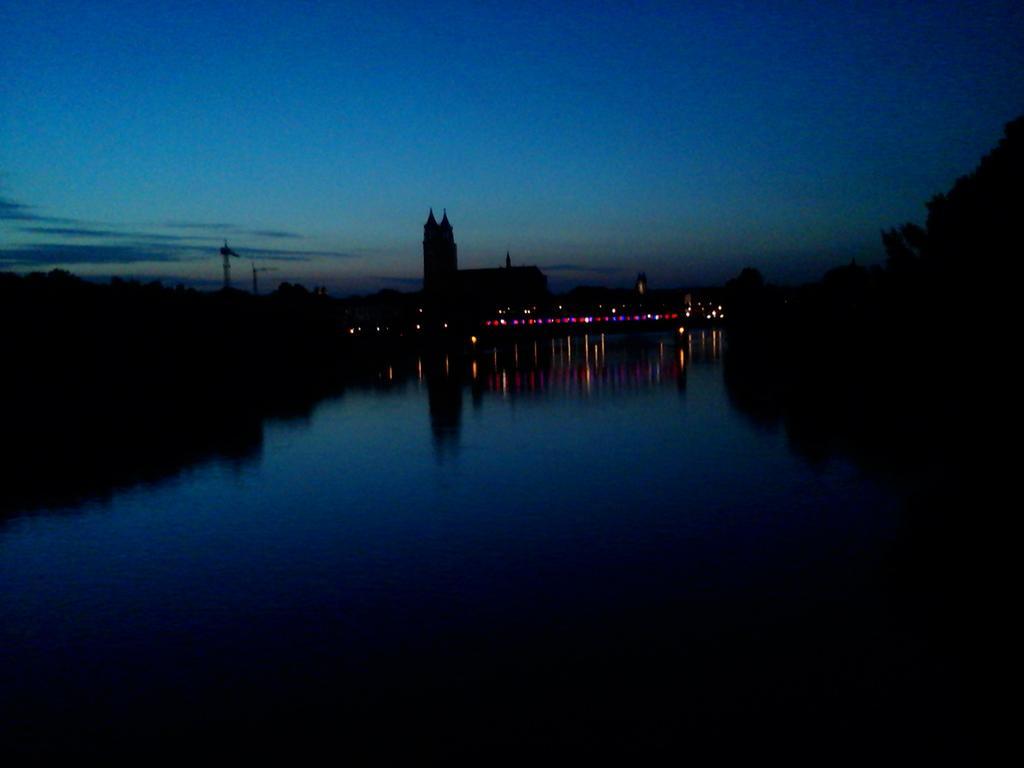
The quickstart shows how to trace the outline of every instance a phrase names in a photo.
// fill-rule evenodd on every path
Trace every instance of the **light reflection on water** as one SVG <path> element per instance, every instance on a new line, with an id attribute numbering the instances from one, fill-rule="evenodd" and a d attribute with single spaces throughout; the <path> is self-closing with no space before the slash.
<path id="1" fill-rule="evenodd" d="M 859 677 L 865 652 L 889 687 L 903 695 L 919 684 L 903 646 L 890 645 L 891 619 L 877 590 L 877 572 L 900 504 L 897 495 L 840 460 L 812 468 L 788 450 L 783 432 L 761 429 L 731 405 L 721 377 L 722 335 L 710 330 L 681 339 L 675 336 L 557 338 L 482 351 L 472 358 L 439 355 L 389 361 L 369 381 L 317 406 L 306 422 L 269 422 L 258 455 L 243 465 L 201 465 L 173 481 L 116 494 L 107 506 L 86 505 L 80 514 L 15 518 L 0 529 L 0 682 L 11 738 L 29 743 L 77 727 L 92 735 L 110 723 L 130 723 L 140 734 L 157 721 L 186 729 L 225 719 L 257 725 L 269 717 L 311 720 L 344 710 L 355 729 L 393 719 L 407 724 L 423 698 L 438 717 L 473 718 L 484 710 L 520 729 L 568 717 L 585 732 L 596 722 L 650 723 L 658 738 L 670 739 L 685 718 L 768 717 L 777 706 L 816 718 L 818 701 L 844 699 L 855 710 L 873 698 L 878 681 Z"/>
<path id="2" fill-rule="evenodd" d="M 432 361 L 416 358 L 416 379 L 427 384 L 429 406 L 435 439 L 439 444 L 455 440 L 462 417 L 463 391 L 467 388 L 477 407 L 485 397 L 498 395 L 504 398 L 556 395 L 577 398 L 622 396 L 631 391 L 673 385 L 681 392 L 686 388 L 687 362 L 710 363 L 720 360 L 723 333 L 718 329 L 689 335 L 650 336 L 640 343 L 637 336 L 606 338 L 606 334 L 559 337 L 508 344 L 474 356 L 460 363 L 464 370 L 454 370 L 451 355 L 443 355 Z M 393 367 L 389 367 L 387 375 L 377 377 L 390 383 L 394 381 Z"/>

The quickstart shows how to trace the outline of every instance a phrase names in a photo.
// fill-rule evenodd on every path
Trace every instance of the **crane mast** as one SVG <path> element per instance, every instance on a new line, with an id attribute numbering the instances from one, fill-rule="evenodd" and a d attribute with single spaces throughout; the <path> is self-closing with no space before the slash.
<path id="1" fill-rule="evenodd" d="M 239 257 L 237 253 L 232 250 L 228 245 L 227 240 L 224 240 L 224 246 L 219 250 L 223 258 L 223 288 L 226 289 L 230 288 L 230 269 L 230 257 Z"/>
<path id="2" fill-rule="evenodd" d="M 276 268 L 272 267 L 263 267 L 257 268 L 254 262 L 252 264 L 252 280 L 253 290 L 252 288 L 253 295 L 258 295 L 258 282 L 257 275 L 261 272 L 265 272 L 276 271 Z"/>

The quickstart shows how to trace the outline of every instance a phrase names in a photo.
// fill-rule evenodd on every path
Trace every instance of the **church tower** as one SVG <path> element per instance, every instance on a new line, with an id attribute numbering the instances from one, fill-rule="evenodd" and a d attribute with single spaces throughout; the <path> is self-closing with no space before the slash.
<path id="1" fill-rule="evenodd" d="M 454 285 L 457 271 L 457 248 L 453 234 L 453 230 L 445 211 L 441 222 L 437 223 L 431 207 L 428 218 L 424 226 L 423 252 L 424 274 L 424 291 L 428 293 L 442 292 Z"/>
<path id="2" fill-rule="evenodd" d="M 647 278 L 645 272 L 640 272 L 637 277 L 635 285 L 635 290 L 638 296 L 642 298 L 647 295 Z"/>

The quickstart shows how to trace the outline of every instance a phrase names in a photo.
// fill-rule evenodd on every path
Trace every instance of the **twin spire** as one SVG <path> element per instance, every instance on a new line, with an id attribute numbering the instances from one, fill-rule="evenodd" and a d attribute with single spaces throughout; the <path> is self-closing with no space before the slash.
<path id="1" fill-rule="evenodd" d="M 436 220 L 431 206 L 427 222 L 425 225 L 425 229 L 437 228 L 451 230 L 452 228 L 447 216 L 446 207 L 443 212 L 443 217 L 439 225 Z"/>
<path id="2" fill-rule="evenodd" d="M 440 223 L 437 222 L 432 207 L 430 207 L 427 221 L 424 226 L 425 232 L 429 233 L 440 230 L 452 232 L 452 226 L 448 220 L 446 208 L 443 211 L 443 216 Z M 506 269 L 512 267 L 510 253 L 507 251 L 505 262 Z"/>

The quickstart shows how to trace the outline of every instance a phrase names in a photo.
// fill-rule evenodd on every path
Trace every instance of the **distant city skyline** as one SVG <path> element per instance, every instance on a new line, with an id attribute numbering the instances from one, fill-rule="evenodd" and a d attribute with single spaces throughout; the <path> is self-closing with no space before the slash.
<path id="1" fill-rule="evenodd" d="M 326 285 L 335 295 L 420 286 L 423 222 L 429 209 L 449 211 L 464 268 L 501 267 L 509 250 L 515 263 L 540 266 L 556 291 L 582 284 L 629 287 L 642 270 L 653 288 L 721 283 L 750 264 L 778 283 L 811 280 L 839 262 L 881 263 L 880 229 L 925 217 L 924 202 L 972 169 L 1024 107 L 1024 9 L 1019 2 L 744 5 L 571 3 L 300 4 L 277 2 L 179 4 L 140 2 L 3 3 L 0 10 L 0 271 L 66 268 L 85 277 L 121 276 L 219 287 L 223 239 L 244 257 L 277 269 L 272 279 Z M 236 286 L 245 288 L 248 264 L 237 271 Z"/>

